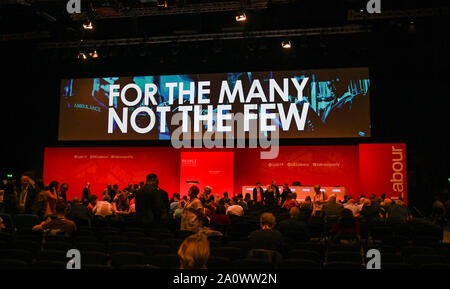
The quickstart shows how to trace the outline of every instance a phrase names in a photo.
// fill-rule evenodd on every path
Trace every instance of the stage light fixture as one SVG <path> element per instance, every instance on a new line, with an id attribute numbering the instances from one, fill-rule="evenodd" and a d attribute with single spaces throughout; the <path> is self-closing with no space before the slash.
<path id="1" fill-rule="evenodd" d="M 93 24 L 91 20 L 88 20 L 83 23 L 83 28 L 86 30 L 93 30 L 94 28 Z"/>
<path id="2" fill-rule="evenodd" d="M 283 49 L 290 49 L 292 46 L 291 42 L 288 40 L 286 41 L 282 41 L 281 45 Z"/>
<path id="3" fill-rule="evenodd" d="M 81 60 L 86 60 L 87 58 L 87 57 L 86 53 L 82 52 L 79 52 L 77 58 Z"/>
<path id="4" fill-rule="evenodd" d="M 89 53 L 89 56 L 92 58 L 98 58 L 98 54 L 96 50 L 94 50 L 94 51 Z"/>
<path id="5" fill-rule="evenodd" d="M 236 20 L 237 22 L 241 22 L 246 21 L 247 18 L 245 13 L 243 12 L 239 12 L 236 16 Z"/>

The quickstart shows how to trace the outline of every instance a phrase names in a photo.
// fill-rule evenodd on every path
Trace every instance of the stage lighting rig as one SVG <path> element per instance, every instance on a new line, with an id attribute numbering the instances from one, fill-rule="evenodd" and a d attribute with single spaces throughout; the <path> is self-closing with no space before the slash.
<path id="1" fill-rule="evenodd" d="M 236 16 L 236 21 L 239 22 L 243 22 L 247 20 L 247 19 L 246 15 L 244 11 L 239 12 Z"/>

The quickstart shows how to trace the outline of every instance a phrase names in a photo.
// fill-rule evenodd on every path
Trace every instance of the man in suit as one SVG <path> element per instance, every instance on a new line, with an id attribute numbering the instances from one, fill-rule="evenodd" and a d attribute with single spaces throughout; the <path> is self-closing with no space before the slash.
<path id="1" fill-rule="evenodd" d="M 32 214 L 33 203 L 34 204 L 35 203 L 37 194 L 36 187 L 36 183 L 35 183 L 33 174 L 30 172 L 25 172 L 21 177 L 21 190 L 19 194 L 19 212 L 27 214 Z"/>
<path id="2" fill-rule="evenodd" d="M 90 194 L 91 196 L 90 189 L 90 184 L 89 182 L 85 185 L 87 186 L 83 189 L 81 201 L 84 206 L 87 206 L 89 204 Z"/>
<path id="3" fill-rule="evenodd" d="M 258 201 L 258 191 L 259 193 L 261 202 L 265 201 L 264 200 L 264 190 L 261 186 L 260 182 L 258 182 L 257 181 L 256 186 L 253 190 L 253 199 L 255 203 Z"/>
<path id="4" fill-rule="evenodd" d="M 272 180 L 272 184 L 271 185 L 273 189 L 275 196 L 275 201 L 277 205 L 280 200 L 280 192 L 278 186 L 276 184 L 275 180 Z"/>
<path id="5" fill-rule="evenodd" d="M 169 202 L 167 192 L 159 189 L 158 184 L 159 182 L 157 176 L 154 174 L 148 174 L 146 180 L 146 184 L 140 189 L 136 193 L 135 202 L 136 216 L 138 223 L 147 226 L 157 225 L 162 221 L 167 219 L 168 205 L 166 207 L 166 197 L 167 199 L 167 205 Z"/>

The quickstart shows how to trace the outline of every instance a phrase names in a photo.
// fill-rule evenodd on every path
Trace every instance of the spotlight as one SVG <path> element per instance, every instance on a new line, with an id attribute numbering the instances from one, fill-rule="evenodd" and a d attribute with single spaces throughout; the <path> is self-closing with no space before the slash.
<path id="1" fill-rule="evenodd" d="M 286 41 L 282 41 L 281 45 L 283 49 L 290 49 L 292 46 L 291 42 L 288 40 Z"/>
<path id="2" fill-rule="evenodd" d="M 86 53 L 82 52 L 79 52 L 77 58 L 81 60 L 86 60 L 87 58 L 87 57 Z"/>
<path id="3" fill-rule="evenodd" d="M 98 54 L 96 50 L 94 50 L 94 51 L 89 53 L 89 56 L 92 58 L 98 58 Z"/>
<path id="4" fill-rule="evenodd" d="M 236 20 L 237 22 L 241 22 L 246 21 L 247 18 L 245 13 L 244 12 L 240 12 L 240 13 L 236 15 Z"/>
<path id="5" fill-rule="evenodd" d="M 93 26 L 92 21 L 88 20 L 83 23 L 83 28 L 86 30 L 93 30 L 94 27 Z"/>

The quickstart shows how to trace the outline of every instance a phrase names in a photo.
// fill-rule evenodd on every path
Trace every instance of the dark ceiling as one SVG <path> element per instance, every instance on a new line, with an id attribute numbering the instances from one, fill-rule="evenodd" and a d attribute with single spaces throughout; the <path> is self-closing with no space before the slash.
<path id="1" fill-rule="evenodd" d="M 448 185 L 450 152 L 447 106 L 443 105 L 448 97 L 450 73 L 450 22 L 448 1 L 381 0 L 383 12 L 377 16 L 364 12 L 367 0 L 327 1 L 323 0 L 307 1 L 169 1 L 167 9 L 142 1 L 82 1 L 82 14 L 69 16 L 65 8 L 67 1 L 23 0 L 2 0 L 0 4 L 0 50 L 2 57 L 2 70 L 8 72 L 1 78 L 2 100 L 0 108 L 0 122 L 3 135 L 1 167 L 2 173 L 11 172 L 18 173 L 31 168 L 42 172 L 43 148 L 47 146 L 87 145 L 78 143 L 62 143 L 57 141 L 59 80 L 63 77 L 95 77 L 113 75 L 130 75 L 240 71 L 259 71 L 306 68 L 369 66 L 373 83 L 372 94 L 373 137 L 367 141 L 376 142 L 402 141 L 407 143 L 408 157 L 408 191 L 416 200 L 426 191 L 428 198 Z M 80 61 L 77 57 L 78 51 L 96 49 L 100 58 Z M 94 27 L 93 31 L 85 31 L 81 25 L 88 15 L 93 19 Z M 235 22 L 235 15 L 243 9 L 248 17 L 246 22 Z M 283 39 L 292 40 L 293 49 L 283 50 L 280 44 Z M 321 140 L 321 143 L 347 143 L 361 140 Z M 317 140 L 292 141 L 297 144 L 318 144 Z M 125 145 L 122 143 L 89 143 L 89 145 Z M 157 145 L 146 142 L 126 145 Z"/>

